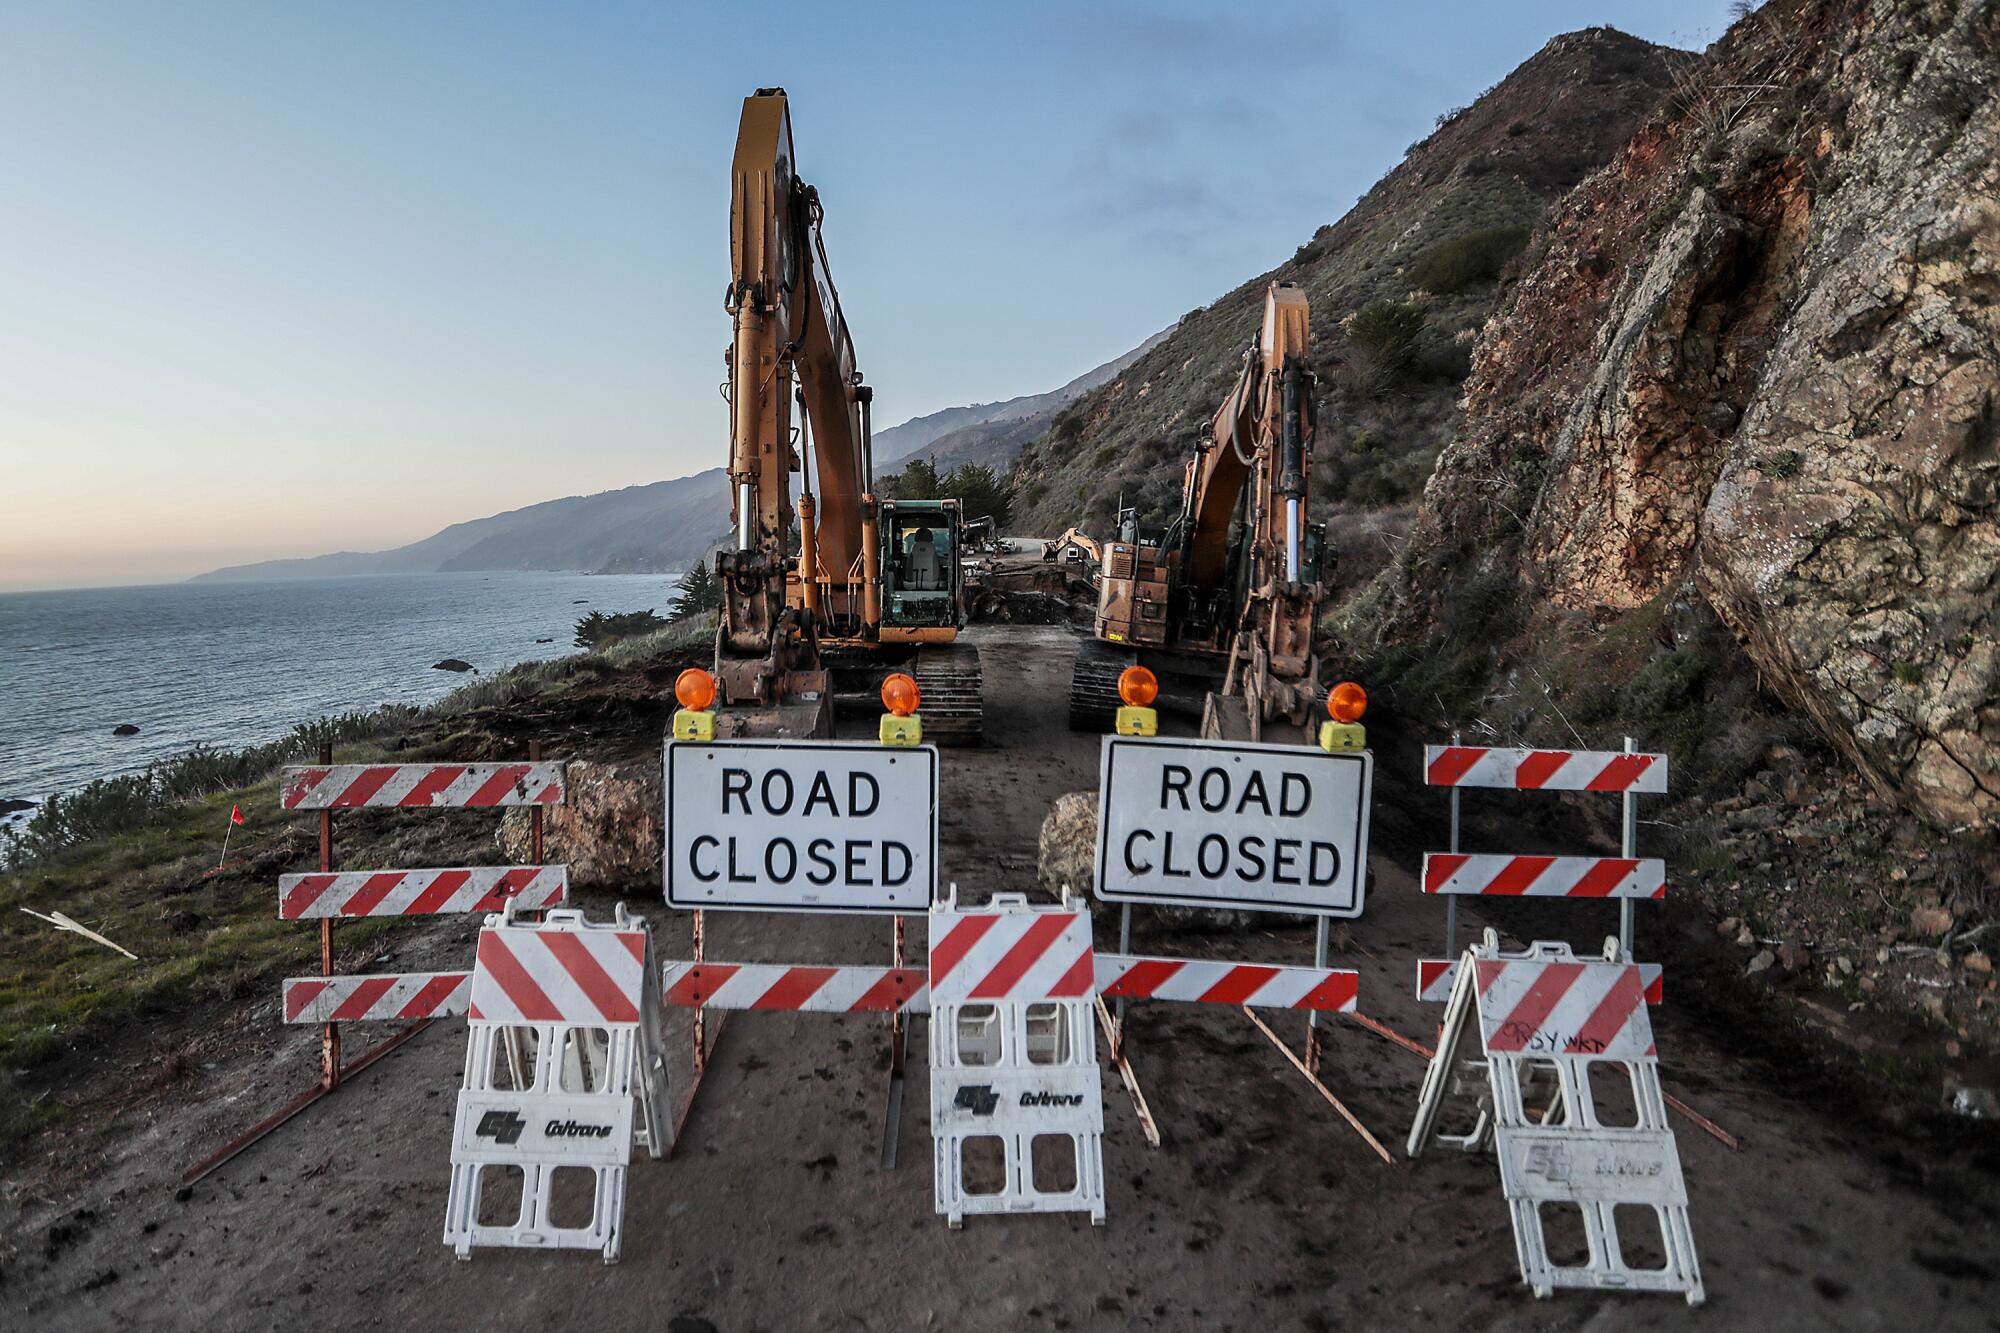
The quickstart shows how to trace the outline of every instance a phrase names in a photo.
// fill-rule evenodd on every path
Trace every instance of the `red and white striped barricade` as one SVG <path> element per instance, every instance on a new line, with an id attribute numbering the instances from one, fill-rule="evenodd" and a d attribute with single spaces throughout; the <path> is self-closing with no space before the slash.
<path id="1" fill-rule="evenodd" d="M 1406 1146 L 1412 1159 L 1433 1141 L 1493 1147 L 1499 1159 L 1503 1192 L 1509 1204 L 1522 1278 L 1541 1297 L 1558 1287 L 1681 1292 L 1692 1306 L 1704 1298 L 1677 1146 L 1669 1124 L 1640 968 L 1626 960 L 1617 939 L 1607 939 L 1603 958 L 1578 960 L 1565 943 L 1537 942 L 1522 954 L 1502 954 L 1494 931 L 1464 956 Z M 1548 1253 L 1544 1209 L 1577 1208 L 1588 1246 L 1581 1264 L 1557 1264 Z M 1448 1098 L 1466 1098 L 1477 1089 L 1476 1125 L 1470 1134 L 1450 1136 L 1439 1125 Z M 1621 1235 L 1619 1209 L 1652 1211 L 1658 1236 Z M 1477 1016 L 1481 1057 L 1463 1058 Z M 1537 1089 L 1547 1089 L 1547 1105 L 1532 1114 L 1528 1104 Z M 1660 1255 L 1657 1265 L 1633 1262 L 1634 1252 Z"/>
<path id="2" fill-rule="evenodd" d="M 466 1013 L 469 974 L 461 971 L 344 977 L 334 972 L 333 928 L 337 921 L 375 917 L 498 912 L 510 904 L 535 911 L 564 905 L 568 896 L 567 866 L 541 864 L 543 812 L 565 799 L 563 765 L 540 760 L 538 743 L 526 763 L 336 765 L 324 745 L 317 765 L 286 767 L 280 776 L 280 804 L 284 810 L 313 812 L 318 815 L 319 868 L 313 872 L 284 874 L 277 885 L 280 920 L 317 920 L 320 928 L 320 976 L 287 978 L 281 983 L 282 1022 L 321 1025 L 321 1077 L 319 1083 L 185 1173 L 184 1182 L 200 1178 L 432 1022 Z M 531 865 L 417 869 L 335 870 L 333 837 L 335 811 L 492 809 L 518 806 L 531 810 Z M 349 1022 L 405 1021 L 405 1029 L 343 1064 L 341 1027 Z"/>
<path id="3" fill-rule="evenodd" d="M 1445 1003 L 1449 1000 L 1460 966 L 1459 961 L 1421 960 L 1419 967 L 1418 999 L 1426 1002 Z M 1656 1005 L 1661 1003 L 1663 990 L 1663 967 L 1658 964 L 1636 964 L 1639 970 L 1644 995 L 1647 1003 Z"/>
<path id="4" fill-rule="evenodd" d="M 1449 745 L 1425 747 L 1425 781 L 1450 790 L 1450 850 L 1425 853 L 1420 889 L 1446 898 L 1446 958 L 1418 960 L 1416 994 L 1422 1001 L 1441 1002 L 1449 995 L 1456 972 L 1458 901 L 1460 897 L 1599 899 L 1618 900 L 1620 909 L 1619 940 L 1629 959 L 1633 945 L 1633 903 L 1662 900 L 1667 892 L 1664 862 L 1636 856 L 1637 796 L 1667 792 L 1668 756 L 1635 752 L 1628 737 L 1625 751 L 1576 751 Z M 1618 857 L 1475 854 L 1460 851 L 1460 793 L 1464 788 L 1616 793 L 1624 800 L 1622 850 Z M 1644 989 L 1647 1002 L 1657 1004 L 1663 996 L 1659 968 L 1650 967 Z"/>
<path id="5" fill-rule="evenodd" d="M 1328 967 L 1330 919 L 1359 917 L 1365 901 L 1374 758 L 1368 750 L 1328 752 L 1315 746 L 1111 736 L 1102 741 L 1094 886 L 1097 898 L 1120 905 L 1118 955 L 1100 955 L 1098 1018 L 1149 1145 L 1160 1146 L 1161 1135 L 1128 1054 L 1124 1013 L 1127 999 L 1150 998 L 1301 1010 L 1308 1017 L 1304 1055 L 1296 1054 L 1253 1012 L 1248 1017 L 1387 1161 L 1388 1155 L 1321 1081 L 1322 1013 L 1354 1010 L 1356 973 Z M 1312 967 L 1129 956 L 1131 905 L 1137 903 L 1313 915 L 1318 926 Z"/>
<path id="6" fill-rule="evenodd" d="M 467 993 L 462 972 L 340 978 L 331 973 L 331 927 L 336 920 L 392 916 L 499 912 L 509 905 L 536 911 L 564 905 L 568 895 L 568 873 L 565 865 L 539 865 L 337 871 L 332 868 L 331 817 L 335 810 L 382 809 L 460 810 L 528 806 L 535 811 L 533 855 L 540 856 L 540 811 L 564 800 L 563 766 L 559 763 L 534 761 L 508 764 L 321 765 L 286 768 L 280 780 L 283 809 L 318 811 L 322 827 L 320 871 L 280 876 L 278 914 L 281 920 L 319 920 L 323 930 L 323 975 L 283 981 L 284 1022 L 325 1024 L 335 1062 L 327 1075 L 330 1085 L 338 1083 L 339 1022 L 431 1019 L 464 1015 Z"/>
<path id="7" fill-rule="evenodd" d="M 576 910 L 552 910 L 541 923 L 517 922 L 512 902 L 480 932 L 469 992 L 467 1060 L 457 1103 L 444 1243 L 466 1260 L 476 1246 L 600 1250 L 607 1264 L 619 1258 L 630 1150 L 635 1140 L 658 1159 L 667 1149 L 666 1075 L 660 1042 L 659 974 L 646 922 L 619 909 L 613 923 L 590 923 Z M 591 1186 L 587 1205 L 570 1187 Z M 495 1176 L 511 1176 L 510 1188 L 496 1188 Z"/>
<path id="8" fill-rule="evenodd" d="M 983 907 L 961 907 L 954 885 L 950 898 L 930 911 L 931 1102 L 936 1210 L 956 1229 L 968 1214 L 1086 1212 L 1098 1226 L 1106 1217 L 1102 1157 L 1103 1107 L 1091 1012 L 1096 986 L 1090 915 L 1066 895 L 1059 906 L 1030 906 L 1023 895 L 1000 894 Z"/>
<path id="9" fill-rule="evenodd" d="M 691 1114 L 711 1050 L 709 1012 L 715 1010 L 714 1036 L 730 1011 L 878 1012 L 888 1017 L 890 1057 L 882 1158 L 885 1168 L 896 1164 L 904 1083 L 906 1016 L 928 1008 L 922 969 L 904 966 L 905 915 L 927 911 L 936 895 L 938 758 L 936 747 L 811 740 L 668 740 L 665 746 L 663 887 L 667 906 L 691 913 L 691 957 L 665 965 L 665 1003 L 693 1010 L 691 1075 L 680 1121 Z M 887 967 L 709 961 L 708 914 L 718 910 L 833 915 L 875 914 L 892 916 L 892 950 Z"/>

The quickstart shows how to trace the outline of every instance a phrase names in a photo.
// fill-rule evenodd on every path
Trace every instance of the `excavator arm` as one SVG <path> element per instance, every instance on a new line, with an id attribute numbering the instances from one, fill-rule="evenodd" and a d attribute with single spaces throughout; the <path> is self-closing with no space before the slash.
<path id="1" fill-rule="evenodd" d="M 1188 586 L 1208 591 L 1223 585 L 1231 566 L 1230 530 L 1246 484 L 1254 485 L 1250 510 L 1253 589 L 1273 578 L 1299 583 L 1304 516 L 1313 429 L 1312 374 L 1309 368 L 1309 308 L 1304 292 L 1292 284 L 1274 283 L 1268 289 L 1257 342 L 1246 352 L 1238 379 L 1212 420 L 1208 439 L 1191 464 L 1184 493 L 1182 536 Z"/>
<path id="2" fill-rule="evenodd" d="M 727 353 L 733 546 L 717 558 L 725 593 L 716 664 L 725 702 L 775 703 L 796 688 L 816 693 L 812 682 L 790 678 L 818 672 L 817 635 L 828 622 L 872 624 L 880 591 L 874 567 L 870 442 L 870 391 L 861 384 L 855 354 L 826 260 L 817 193 L 797 177 L 787 99 L 782 89 L 762 89 L 744 102 L 732 173 L 731 240 L 732 274 L 724 305 L 732 320 L 732 341 Z M 807 477 L 794 507 L 793 473 Z M 802 450 L 812 455 L 813 468 L 805 473 Z M 794 401 L 804 410 L 795 430 Z"/>

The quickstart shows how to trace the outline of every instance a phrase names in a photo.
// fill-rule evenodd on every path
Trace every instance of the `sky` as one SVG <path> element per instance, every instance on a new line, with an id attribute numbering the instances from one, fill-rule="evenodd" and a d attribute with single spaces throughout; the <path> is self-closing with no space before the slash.
<path id="1" fill-rule="evenodd" d="M 168 581 L 229 562 L 397 546 L 459 521 L 542 500 L 676 477 L 724 462 L 728 169 L 742 97 L 767 84 L 789 89 L 800 174 L 821 191 L 830 261 L 882 426 L 946 407 L 1050 390 L 1281 260 L 1364 193 L 1447 108 L 1468 102 L 1558 33 L 1603 23 L 1683 48 L 1705 45 L 1728 25 L 1728 0 L 1261 4 L 511 3 L 381 0 L 313 4 L 0 1 L 0 588 Z"/>

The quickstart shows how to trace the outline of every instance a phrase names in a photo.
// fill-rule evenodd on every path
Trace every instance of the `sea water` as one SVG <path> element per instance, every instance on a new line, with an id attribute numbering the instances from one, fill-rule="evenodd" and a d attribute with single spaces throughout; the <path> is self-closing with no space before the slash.
<path id="1" fill-rule="evenodd" d="M 669 610 L 676 576 L 494 572 L 209 583 L 0 594 L 0 799 L 41 800 L 98 778 L 135 771 L 201 743 L 226 749 L 268 741 L 323 715 L 434 701 L 478 676 L 432 669 L 440 659 L 459 658 L 490 674 L 516 662 L 572 654 L 575 621 L 590 611 Z M 141 728 L 135 737 L 113 737 L 113 728 L 128 723 Z"/>

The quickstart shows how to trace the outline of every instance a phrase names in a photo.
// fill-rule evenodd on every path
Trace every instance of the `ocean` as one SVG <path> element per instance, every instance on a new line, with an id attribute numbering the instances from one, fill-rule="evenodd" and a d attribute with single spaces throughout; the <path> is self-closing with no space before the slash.
<path id="1" fill-rule="evenodd" d="M 497 572 L 150 586 L 0 594 L 0 799 L 41 800 L 101 777 L 130 773 L 203 742 L 224 749 L 277 739 L 298 722 L 395 703 L 426 704 L 479 677 L 432 669 L 432 663 L 455 656 L 489 674 L 517 662 L 572 654 L 574 621 L 589 611 L 668 610 L 678 576 Z M 127 722 L 141 728 L 136 736 L 114 737 L 112 729 Z"/>

